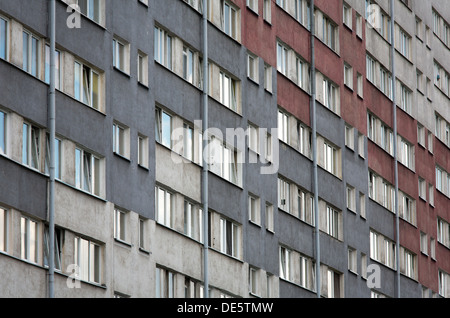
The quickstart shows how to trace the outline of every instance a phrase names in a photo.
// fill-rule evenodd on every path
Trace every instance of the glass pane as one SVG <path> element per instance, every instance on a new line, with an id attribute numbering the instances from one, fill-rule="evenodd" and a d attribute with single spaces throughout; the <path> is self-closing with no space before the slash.
<path id="1" fill-rule="evenodd" d="M 27 257 L 27 241 L 26 243 L 27 237 L 27 230 L 26 225 L 27 227 L 27 221 L 26 219 L 22 217 L 21 220 L 21 257 L 22 259 L 26 259 Z"/>
<path id="2" fill-rule="evenodd" d="M 5 154 L 6 150 L 6 146 L 5 148 L 6 142 L 6 124 L 5 119 L 6 117 L 4 113 L 2 112 L 0 112 L 0 152 L 1 154 Z"/>
<path id="3" fill-rule="evenodd" d="M 0 251 L 6 252 L 6 241 L 7 243 L 6 236 L 6 231 L 7 229 L 6 224 L 7 226 L 6 217 L 6 211 L 0 208 Z"/>
<path id="4" fill-rule="evenodd" d="M 39 56 L 38 51 L 38 42 L 39 42 L 36 38 L 32 37 L 31 59 L 31 73 L 33 76 L 37 76 L 38 74 L 38 66 L 39 62 L 38 60 Z"/>
<path id="5" fill-rule="evenodd" d="M 74 91 L 75 99 L 80 100 L 81 100 L 81 80 L 80 76 L 81 72 L 81 66 L 79 63 L 75 62 L 74 77 Z"/>
<path id="6" fill-rule="evenodd" d="M 165 146 L 170 148 L 171 146 L 171 116 L 163 112 L 162 115 L 162 144 Z"/>
<path id="7" fill-rule="evenodd" d="M 23 70 L 27 71 L 28 73 L 29 67 L 29 56 L 28 58 L 29 52 L 29 36 L 27 33 L 23 32 Z"/>
<path id="8" fill-rule="evenodd" d="M 28 139 L 29 131 L 29 125 L 24 123 L 23 126 L 22 146 L 22 163 L 26 165 L 30 164 L 29 163 L 28 151 L 29 149 L 29 137 Z"/>
<path id="9" fill-rule="evenodd" d="M 7 22 L 4 20 L 0 18 L 0 58 L 2 59 L 6 59 L 7 45 Z"/>
<path id="10" fill-rule="evenodd" d="M 37 223 L 32 221 L 28 220 L 29 226 L 29 261 L 33 262 L 37 262 L 38 257 L 37 254 L 37 234 L 38 236 L 37 229 Z"/>

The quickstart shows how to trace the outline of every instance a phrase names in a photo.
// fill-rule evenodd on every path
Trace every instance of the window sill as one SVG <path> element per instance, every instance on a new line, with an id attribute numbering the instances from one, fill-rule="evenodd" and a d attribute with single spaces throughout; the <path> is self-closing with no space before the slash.
<path id="1" fill-rule="evenodd" d="M 147 171 L 148 173 L 150 170 L 148 167 L 144 166 L 143 165 L 138 163 L 137 166 L 142 169 Z"/>
<path id="2" fill-rule="evenodd" d="M 113 66 L 113 69 L 116 71 L 129 79 L 131 78 L 130 74 L 129 74 L 124 71 L 120 69 L 115 66 Z"/>
<path id="3" fill-rule="evenodd" d="M 258 12 L 253 9 L 247 5 L 246 7 L 249 12 L 250 12 L 257 17 L 259 17 L 259 16 Z"/>
<path id="4" fill-rule="evenodd" d="M 259 85 L 259 81 L 258 83 L 257 80 L 254 79 L 249 76 L 247 76 L 247 78 L 249 81 L 250 82 L 259 87 L 260 83 Z"/>
<path id="5" fill-rule="evenodd" d="M 140 252 L 147 255 L 151 255 L 153 253 L 141 247 L 139 247 L 138 251 L 139 249 L 139 253 Z"/>
<path id="6" fill-rule="evenodd" d="M 141 82 L 142 81 L 137 81 L 139 87 L 141 87 L 147 90 L 151 90 L 150 89 L 148 85 Z"/>
<path id="7" fill-rule="evenodd" d="M 131 163 L 131 159 L 128 158 L 116 152 L 113 152 L 114 156 L 122 159 L 123 160 L 128 161 L 126 162 Z"/>
<path id="8" fill-rule="evenodd" d="M 275 231 L 268 228 L 266 228 L 266 232 L 267 232 L 272 235 L 276 234 L 275 233 Z"/>
<path id="9" fill-rule="evenodd" d="M 358 275 L 359 277 L 358 273 L 353 270 L 349 269 L 348 268 L 348 272 L 357 277 Z"/>
<path id="10" fill-rule="evenodd" d="M 114 238 L 114 240 L 116 243 L 120 243 L 119 244 L 128 248 L 132 248 L 133 246 L 132 244 L 117 238 Z"/>
<path id="11" fill-rule="evenodd" d="M 261 228 L 262 228 L 262 226 L 254 221 L 250 220 L 249 219 L 249 224 L 251 224 L 256 227 Z"/>

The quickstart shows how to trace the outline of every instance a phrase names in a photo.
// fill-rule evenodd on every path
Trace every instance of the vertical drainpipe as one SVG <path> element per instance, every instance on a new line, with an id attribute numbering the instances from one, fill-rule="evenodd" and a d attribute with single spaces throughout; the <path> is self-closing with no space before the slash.
<path id="1" fill-rule="evenodd" d="M 315 246 L 316 268 L 316 288 L 317 298 L 321 297 L 320 256 L 320 243 L 319 220 L 318 194 L 317 157 L 317 140 L 316 117 L 316 83 L 315 79 L 316 75 L 315 64 L 315 29 L 314 6 L 314 0 L 311 0 L 310 7 L 310 16 L 311 48 L 311 74 L 310 78 L 311 84 L 311 112 L 312 132 L 313 164 L 313 175 L 314 197 L 315 226 Z"/>
<path id="2" fill-rule="evenodd" d="M 392 74 L 392 96 L 393 104 L 392 102 L 393 118 L 394 152 L 394 168 L 395 190 L 395 199 L 396 241 L 396 294 L 397 298 L 400 298 L 400 266 L 399 261 L 400 257 L 399 228 L 399 212 L 398 189 L 398 172 L 397 143 L 397 114 L 396 97 L 395 84 L 396 80 L 395 63 L 395 40 L 394 25 L 395 19 L 394 0 L 390 0 L 390 7 L 391 23 L 390 27 L 391 39 L 391 52 Z"/>
<path id="3" fill-rule="evenodd" d="M 54 298 L 54 267 L 55 259 L 54 261 L 55 254 L 54 252 L 55 248 L 54 244 L 55 228 L 54 216 L 55 212 L 55 56 L 55 39 L 56 35 L 55 28 L 55 0 L 49 0 L 49 13 L 50 53 L 50 77 L 49 100 L 48 112 L 49 128 L 50 159 L 49 170 L 50 175 L 49 188 L 48 219 L 49 217 L 49 245 L 48 268 L 49 298 Z"/>
<path id="4" fill-rule="evenodd" d="M 208 71 L 208 38 L 207 29 L 208 25 L 207 14 L 208 7 L 207 6 L 207 0 L 203 0 L 203 27 L 202 25 L 203 33 L 203 119 L 202 121 L 203 141 L 202 145 L 203 149 L 203 156 L 202 160 L 203 166 L 202 174 L 203 196 L 203 236 L 204 244 L 203 251 L 204 285 L 204 297 L 209 299 L 209 288 L 208 265 L 208 212 L 209 208 L 208 195 L 208 165 L 205 158 L 208 158 L 209 154 L 204 152 L 208 150 L 207 143 L 208 116 L 208 88 L 209 84 Z"/>

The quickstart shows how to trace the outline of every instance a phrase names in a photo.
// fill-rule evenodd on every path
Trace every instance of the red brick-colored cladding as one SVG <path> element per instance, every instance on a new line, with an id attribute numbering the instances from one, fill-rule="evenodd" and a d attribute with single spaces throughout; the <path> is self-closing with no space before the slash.
<path id="1" fill-rule="evenodd" d="M 258 9 L 259 15 L 255 14 L 253 11 L 246 7 L 246 0 L 233 1 L 240 6 L 242 18 L 241 19 L 242 23 L 241 30 L 241 41 L 244 46 L 252 52 L 274 67 L 276 67 L 276 40 L 275 29 L 272 24 L 266 23 L 262 17 L 263 7 L 263 1 L 258 1 L 259 6 Z M 272 11 L 274 10 L 275 3 L 272 3 Z"/>
<path id="2" fill-rule="evenodd" d="M 344 62 L 350 64 L 353 69 L 353 90 L 351 90 L 345 86 L 341 88 L 341 117 L 349 124 L 355 128 L 360 132 L 365 134 L 367 131 L 367 122 L 366 118 L 367 114 L 363 98 L 358 97 L 357 92 L 357 88 L 358 84 L 357 79 L 357 73 L 361 73 L 365 82 L 366 67 L 365 62 L 366 54 L 364 32 L 361 39 L 359 38 L 354 31 L 342 23 L 340 30 L 340 53 Z M 352 21 L 353 29 L 355 29 L 356 23 L 356 11 L 352 9 Z"/>
<path id="3" fill-rule="evenodd" d="M 289 112 L 301 121 L 307 125 L 311 127 L 310 114 L 310 95 L 305 92 L 301 89 L 294 83 L 286 77 L 279 73 L 277 79 L 277 89 L 278 93 L 277 95 L 278 103 L 281 107 Z"/>

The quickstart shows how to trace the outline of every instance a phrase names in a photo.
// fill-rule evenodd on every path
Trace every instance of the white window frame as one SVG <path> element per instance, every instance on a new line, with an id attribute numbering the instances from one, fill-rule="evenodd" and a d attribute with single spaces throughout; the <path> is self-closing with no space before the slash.
<path id="1" fill-rule="evenodd" d="M 100 196 L 101 192 L 101 159 L 97 156 L 86 150 L 76 146 L 75 153 L 75 184 L 76 188 L 97 196 Z"/>
<path id="2" fill-rule="evenodd" d="M 173 56 L 172 58 L 173 46 L 173 40 L 172 36 L 168 34 L 168 32 L 157 26 L 155 26 L 154 31 L 154 55 L 155 61 L 164 66 L 170 70 L 172 70 L 172 62 Z"/>
<path id="3" fill-rule="evenodd" d="M 74 66 L 74 98 L 79 101 L 95 109 L 100 110 L 100 98 L 101 93 L 100 84 L 101 84 L 100 73 L 94 70 L 90 67 L 78 61 L 75 61 Z M 96 93 L 94 88 L 98 88 Z"/>
<path id="4" fill-rule="evenodd" d="M 40 171 L 41 161 L 41 155 L 42 151 L 41 146 L 41 129 L 34 125 L 27 122 L 23 122 L 22 139 L 22 163 L 27 166 Z"/>
<path id="5" fill-rule="evenodd" d="M 41 43 L 40 38 L 29 31 L 24 29 L 22 34 L 23 38 L 23 50 L 22 48 L 23 56 L 23 60 L 22 58 L 23 65 L 22 69 L 32 75 L 32 76 L 39 77 L 40 72 L 41 50 Z"/>
<path id="6" fill-rule="evenodd" d="M 40 252 L 39 247 L 39 237 L 40 225 L 37 221 L 25 216 L 21 216 L 20 223 L 20 228 L 21 238 L 20 243 L 21 259 L 25 260 L 32 263 L 38 263 L 39 259 Z"/>
<path id="7" fill-rule="evenodd" d="M 173 214 L 174 204 L 174 195 L 169 191 L 158 186 L 155 186 L 155 205 L 156 221 L 160 224 L 170 228 L 174 227 L 173 226 L 174 218 Z"/>

